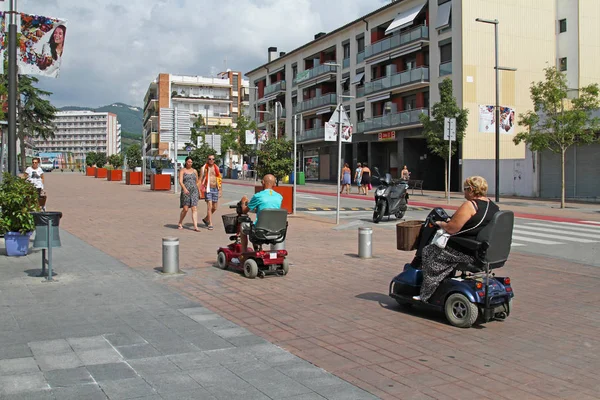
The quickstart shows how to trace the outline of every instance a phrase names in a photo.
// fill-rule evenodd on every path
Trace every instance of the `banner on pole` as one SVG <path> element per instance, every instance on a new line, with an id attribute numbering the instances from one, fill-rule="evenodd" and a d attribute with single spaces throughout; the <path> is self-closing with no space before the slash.
<path id="1" fill-rule="evenodd" d="M 245 133 L 246 138 L 245 142 L 247 145 L 264 144 L 268 139 L 268 131 L 264 130 L 246 130 Z"/>
<path id="2" fill-rule="evenodd" d="M 332 124 L 326 121 L 324 131 L 325 129 L 324 138 L 325 141 L 337 141 L 338 129 L 338 124 Z M 353 130 L 352 126 L 342 126 L 342 137 L 341 141 L 346 143 L 352 142 L 352 136 Z"/>
<path id="3" fill-rule="evenodd" d="M 62 19 L 35 15 L 21 14 L 20 39 L 17 49 L 18 53 L 17 58 L 18 69 L 20 74 L 34 75 L 56 78 L 59 76 L 64 50 L 64 45 L 67 31 L 66 20 Z"/>

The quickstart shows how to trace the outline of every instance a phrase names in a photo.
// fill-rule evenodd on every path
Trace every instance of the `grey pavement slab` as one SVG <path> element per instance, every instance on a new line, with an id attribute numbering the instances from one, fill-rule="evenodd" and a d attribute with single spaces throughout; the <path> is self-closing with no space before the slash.
<path id="1" fill-rule="evenodd" d="M 66 232 L 61 231 L 62 247 L 54 250 L 54 262 L 59 272 L 57 281 L 48 283 L 35 276 L 41 266 L 38 251 L 15 261 L 0 255 L 0 266 L 4 278 L 0 283 L 0 399 L 158 399 L 226 399 L 241 398 L 249 400 L 287 399 L 304 400 L 339 398 L 342 392 L 357 399 L 370 398 L 364 391 L 310 364 L 176 292 L 159 282 L 154 271 L 133 270 Z"/>

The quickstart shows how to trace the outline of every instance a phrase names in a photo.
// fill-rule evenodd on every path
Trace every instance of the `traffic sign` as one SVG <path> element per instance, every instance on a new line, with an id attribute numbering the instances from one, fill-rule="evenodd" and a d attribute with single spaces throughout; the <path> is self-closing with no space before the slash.
<path id="1" fill-rule="evenodd" d="M 456 118 L 451 118 L 445 117 L 444 120 L 444 140 L 447 140 L 456 141 Z"/>

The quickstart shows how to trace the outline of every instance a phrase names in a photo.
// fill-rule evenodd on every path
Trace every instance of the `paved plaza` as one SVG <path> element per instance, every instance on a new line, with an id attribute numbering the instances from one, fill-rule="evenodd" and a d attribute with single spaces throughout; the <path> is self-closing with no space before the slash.
<path id="1" fill-rule="evenodd" d="M 189 216 L 183 231 L 177 230 L 179 196 L 75 174 L 52 173 L 47 176 L 48 209 L 65 213 L 60 223 L 63 246 L 54 252 L 58 283 L 43 283 L 35 275 L 41 262 L 37 250 L 24 259 L 0 258 L 4 278 L 0 284 L 0 398 L 82 398 L 335 399 L 598 399 L 600 358 L 599 268 L 515 251 L 501 273 L 511 277 L 515 293 L 513 314 L 504 322 L 494 322 L 470 329 L 458 329 L 447 324 L 443 316 L 417 307 L 410 309 L 398 307 L 387 295 L 389 282 L 413 256 L 396 250 L 395 233 L 381 225 L 373 230 L 373 259 L 357 259 L 357 229 L 338 229 L 329 219 L 306 213 L 291 216 L 286 246 L 292 265 L 288 276 L 249 280 L 237 273 L 215 268 L 217 246 L 228 243 L 219 216 L 231 211 L 222 205 L 214 219 L 215 231 L 193 232 Z M 545 216 L 559 215 L 575 220 L 599 220 L 591 206 L 559 211 L 544 203 L 535 205 L 515 200 L 514 212 Z M 165 277 L 157 272 L 161 265 L 161 238 L 167 236 L 179 236 L 181 276 Z M 237 201 L 240 197 L 229 195 L 237 188 L 252 193 L 253 187 L 225 182 L 223 203 Z M 330 186 L 314 186 L 304 192 L 332 193 Z M 432 195 L 420 198 L 423 204 L 443 204 Z"/>

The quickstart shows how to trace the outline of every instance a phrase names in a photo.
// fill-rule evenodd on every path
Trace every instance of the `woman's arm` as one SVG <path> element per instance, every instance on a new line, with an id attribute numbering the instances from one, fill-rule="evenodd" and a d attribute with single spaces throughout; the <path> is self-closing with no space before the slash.
<path id="1" fill-rule="evenodd" d="M 465 201 L 459 208 L 448 222 L 441 221 L 436 223 L 439 226 L 447 232 L 447 233 L 452 234 L 458 233 L 463 227 L 468 220 L 474 215 L 475 215 L 476 211 L 473 205 L 470 201 Z"/>
<path id="2" fill-rule="evenodd" d="M 179 182 L 180 186 L 184 193 L 189 193 L 189 192 L 185 186 L 183 181 L 184 171 L 182 168 L 179 172 Z"/>

